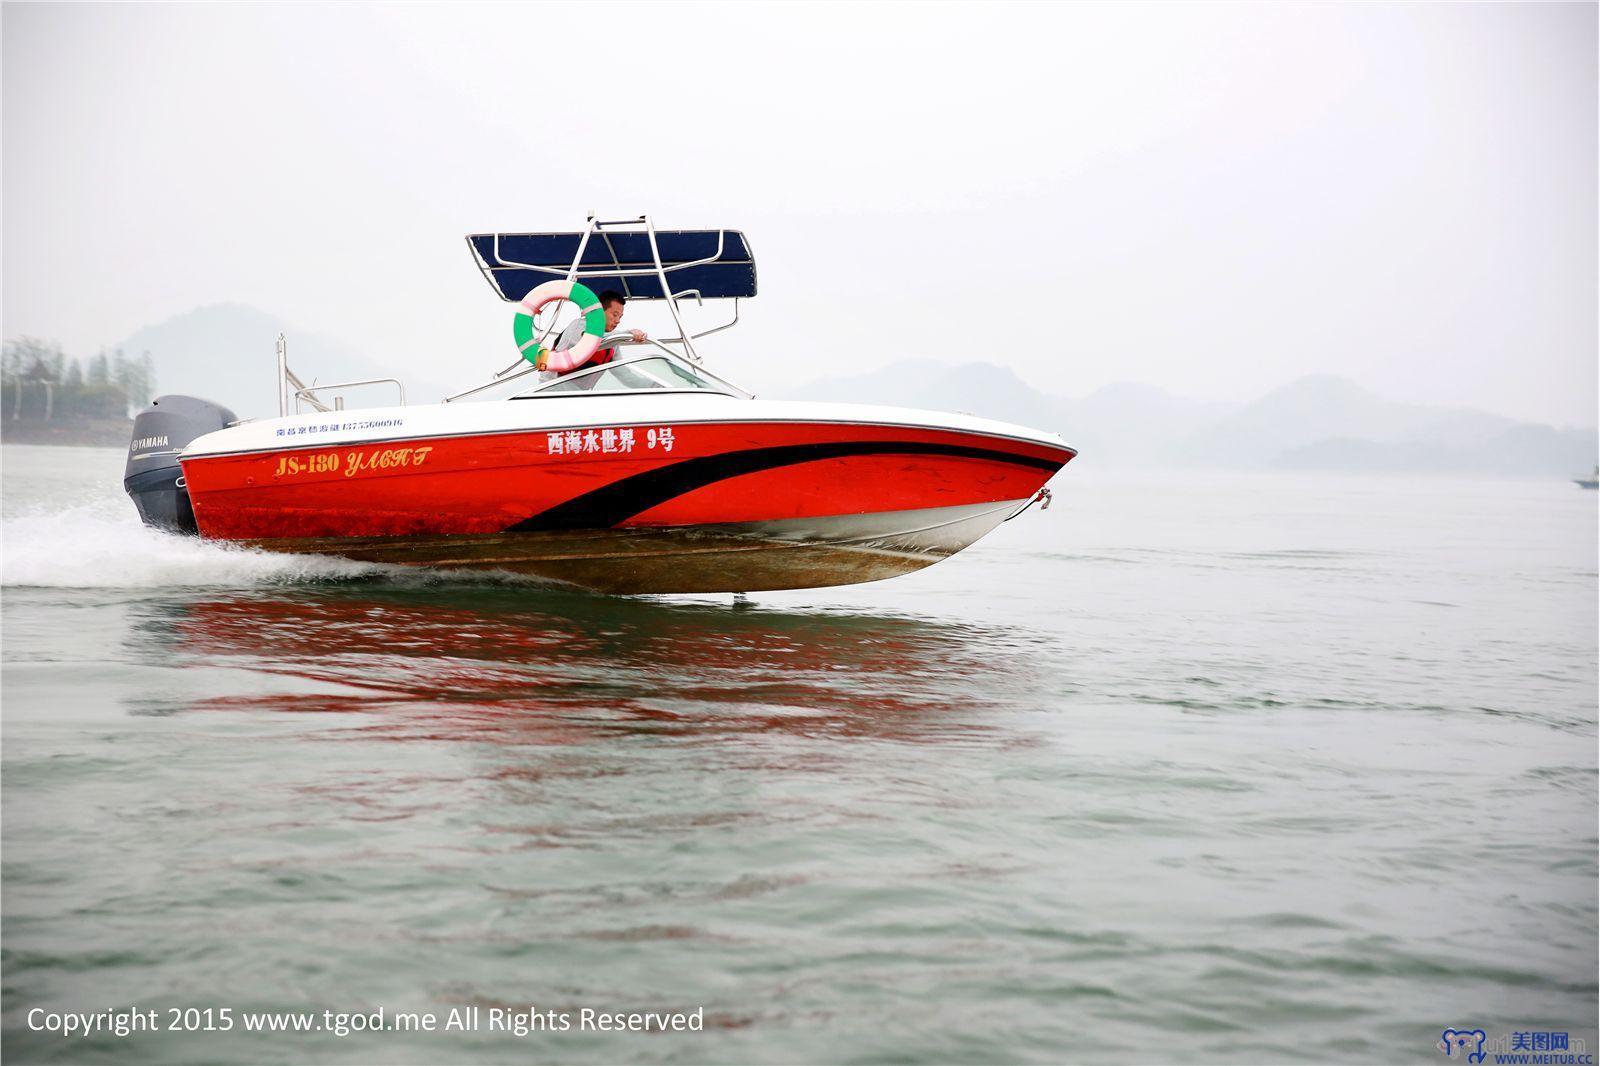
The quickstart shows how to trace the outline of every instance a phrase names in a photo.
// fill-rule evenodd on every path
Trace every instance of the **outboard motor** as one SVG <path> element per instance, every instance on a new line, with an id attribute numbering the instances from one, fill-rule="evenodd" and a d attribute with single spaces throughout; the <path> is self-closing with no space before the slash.
<path id="1" fill-rule="evenodd" d="M 234 412 L 211 402 L 183 395 L 159 396 L 135 419 L 123 484 L 146 525 L 174 532 L 195 534 L 199 533 L 177 457 L 180 451 L 199 436 L 219 430 L 238 420 Z"/>

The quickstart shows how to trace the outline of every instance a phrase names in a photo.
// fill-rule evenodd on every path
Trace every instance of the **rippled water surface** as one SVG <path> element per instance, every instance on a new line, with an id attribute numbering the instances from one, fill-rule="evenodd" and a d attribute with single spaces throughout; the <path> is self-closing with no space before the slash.
<path id="1" fill-rule="evenodd" d="M 235 552 L 143 531 L 121 491 L 118 450 L 4 449 L 3 909 L 4 1057 L 12 1062 L 859 1061 L 1445 1061 L 1433 1045 L 1443 1027 L 1564 1031 L 1594 1047 L 1596 1016 L 1596 496 L 1566 484 L 1200 474 L 1126 475 L 1074 463 L 1056 482 L 1056 503 L 922 574 L 850 589 L 762 595 L 740 610 L 727 597 L 615 599 Z M 480 1007 L 478 1029 L 427 1034 L 175 1032 L 70 1039 L 28 1027 L 29 1012 L 134 1007 L 391 1012 Z M 668 1034 L 490 1032 L 489 1009 L 580 1011 L 704 1009 L 705 1031 Z"/>

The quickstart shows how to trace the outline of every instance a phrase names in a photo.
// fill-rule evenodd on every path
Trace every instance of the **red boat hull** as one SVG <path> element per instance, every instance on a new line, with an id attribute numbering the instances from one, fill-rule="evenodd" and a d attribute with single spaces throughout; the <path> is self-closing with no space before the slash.
<path id="1" fill-rule="evenodd" d="M 833 423 L 728 422 L 579 430 L 465 434 L 348 445 L 303 445 L 241 454 L 199 455 L 182 460 L 188 491 L 201 535 L 282 551 L 322 553 L 410 565 L 491 567 L 532 573 L 611 591 L 726 591 L 849 583 L 919 568 L 965 546 L 1033 496 L 1075 453 L 1064 447 L 958 430 Z M 950 534 L 926 536 L 930 522 Z M 908 556 L 886 562 L 879 553 Z"/>

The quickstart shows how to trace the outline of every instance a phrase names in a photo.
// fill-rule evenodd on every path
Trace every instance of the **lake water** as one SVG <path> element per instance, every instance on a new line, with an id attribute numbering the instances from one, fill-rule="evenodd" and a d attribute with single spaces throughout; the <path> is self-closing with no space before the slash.
<path id="1" fill-rule="evenodd" d="M 849 589 L 760 595 L 744 610 L 725 597 L 612 599 L 226 550 L 144 531 L 120 488 L 120 450 L 4 448 L 3 1049 L 7 1062 L 808 1062 L 1447 1062 L 1435 1045 L 1445 1027 L 1566 1033 L 1595 1051 L 1597 495 L 1564 483 L 1194 473 L 1126 474 L 1076 462 L 1055 481 L 1056 502 L 921 574 Z M 44 1013 L 157 1008 L 162 1031 L 71 1038 L 30 1027 Z M 581 1029 L 581 1011 L 703 1011 L 704 1031 L 625 1033 Z M 328 1032 L 320 1012 L 432 1012 L 435 1032 Z M 318 1030 L 267 1036 L 243 1031 L 244 1013 L 317 1011 Z M 524 1033 L 491 1028 L 490 1012 L 557 1012 L 572 1028 Z"/>

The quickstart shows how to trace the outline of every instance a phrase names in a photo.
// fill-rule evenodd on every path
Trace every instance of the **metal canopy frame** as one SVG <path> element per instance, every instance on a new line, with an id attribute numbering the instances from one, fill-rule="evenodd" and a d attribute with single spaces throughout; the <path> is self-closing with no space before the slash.
<path id="1" fill-rule="evenodd" d="M 309 405 L 313 411 L 324 413 L 345 409 L 344 395 L 333 396 L 331 409 L 318 394 L 327 391 L 340 390 L 378 384 L 392 384 L 398 389 L 398 404 L 404 407 L 406 403 L 404 383 L 394 377 L 381 377 L 323 384 L 317 384 L 314 378 L 311 385 L 306 385 L 287 363 L 285 334 L 279 333 L 276 344 L 279 417 L 302 413 L 302 405 Z"/>
<path id="2" fill-rule="evenodd" d="M 509 302 L 518 302 L 501 288 L 494 275 L 496 269 L 516 269 L 573 281 L 600 278 L 620 280 L 626 299 L 666 300 L 679 336 L 659 339 L 650 337 L 644 342 L 712 377 L 730 390 L 729 395 L 752 395 L 705 369 L 693 341 L 733 327 L 739 322 L 739 300 L 756 292 L 755 264 L 747 237 L 739 230 L 666 231 L 667 237 L 717 235 L 716 251 L 711 256 L 664 262 L 657 232 L 648 214 L 621 220 L 602 220 L 591 213 L 581 234 L 472 234 L 466 238 L 482 273 L 497 293 Z M 404 384 L 394 377 L 382 377 L 320 385 L 314 380 L 309 386 L 288 367 L 284 334 L 277 337 L 276 381 L 279 417 L 300 413 L 304 405 L 319 413 L 345 409 L 343 395 L 324 399 L 320 394 L 373 385 L 394 385 L 400 406 L 406 403 Z M 577 252 L 567 267 L 507 260 L 500 253 L 501 237 L 573 237 L 578 236 Z M 671 275 L 713 264 L 749 268 L 748 285 L 737 286 L 741 295 L 714 292 L 707 298 L 699 289 L 672 290 Z M 684 324 L 678 301 L 691 298 L 701 307 L 706 299 L 732 299 L 732 317 L 726 322 L 691 334 Z M 652 263 L 624 266 L 612 237 L 625 227 L 625 232 L 646 236 Z M 443 398 L 444 403 L 482 393 L 535 372 L 532 365 L 521 358 L 483 384 Z M 598 236 L 605 245 L 610 261 L 584 265 L 583 258 L 592 238 Z M 654 277 L 662 295 L 633 291 L 629 278 Z M 481 253 L 475 239 L 491 238 L 492 264 Z M 730 232 L 744 256 L 727 259 Z M 632 345 L 626 334 L 606 338 L 609 344 Z M 666 346 L 678 345 L 680 352 Z"/>
<path id="3" fill-rule="evenodd" d="M 582 231 L 468 234 L 466 240 L 482 274 L 503 300 L 516 303 L 538 282 L 559 277 L 616 286 L 628 298 L 653 300 L 686 293 L 698 285 L 704 299 L 754 297 L 758 285 L 754 259 L 743 231 L 726 229 L 657 230 L 648 216 L 607 221 L 590 215 Z M 671 285 L 677 285 L 684 291 L 675 293 Z"/>
<path id="4" fill-rule="evenodd" d="M 672 290 L 671 274 L 726 261 L 729 229 L 716 229 L 717 243 L 715 254 L 692 260 L 663 262 L 657 232 L 649 215 L 617 220 L 603 220 L 590 213 L 579 236 L 576 253 L 567 267 L 507 259 L 501 252 L 502 237 L 571 237 L 572 233 L 526 234 L 473 234 L 466 239 L 482 274 L 499 296 L 508 302 L 517 302 L 497 281 L 494 271 L 510 268 L 580 283 L 599 278 L 620 280 L 625 298 L 665 300 L 678 332 L 678 336 L 645 342 L 667 351 L 669 355 L 680 355 L 664 347 L 670 343 L 681 347 L 681 358 L 698 367 L 704 365 L 693 341 L 733 327 L 739 320 L 739 296 L 721 297 L 733 300 L 732 316 L 727 322 L 692 334 L 684 324 L 678 301 L 693 298 L 700 307 L 706 298 L 697 289 Z M 611 237 L 619 231 L 638 234 L 641 230 L 647 239 L 653 263 L 624 267 Z M 446 402 L 466 397 L 535 372 L 535 368 L 523 358 L 495 374 L 488 383 L 445 397 Z M 584 264 L 584 257 L 592 239 L 598 236 L 605 245 L 611 262 Z M 629 278 L 653 277 L 659 285 L 662 297 L 633 293 Z M 750 295 L 755 292 L 755 266 L 748 240 L 741 231 L 733 231 L 745 251 L 750 271 Z M 491 237 L 489 253 L 493 262 L 482 254 L 479 240 Z M 553 329 L 554 322 L 541 334 L 541 344 Z M 612 343 L 632 343 L 620 338 Z"/>

